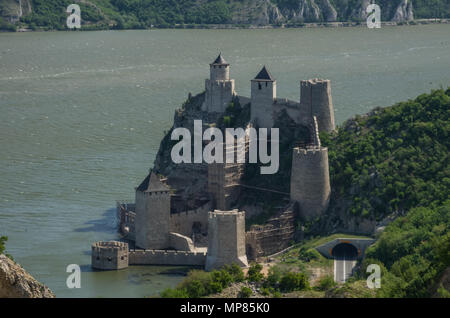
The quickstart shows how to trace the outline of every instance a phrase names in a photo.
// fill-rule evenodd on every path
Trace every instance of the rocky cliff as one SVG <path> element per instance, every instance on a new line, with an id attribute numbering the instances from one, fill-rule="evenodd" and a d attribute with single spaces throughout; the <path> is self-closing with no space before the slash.
<path id="1" fill-rule="evenodd" d="M 174 0 L 171 5 L 162 4 L 158 1 L 140 0 L 129 1 L 125 0 L 72 0 L 80 5 L 82 14 L 82 23 L 84 27 L 119 28 L 132 28 L 166 27 L 185 24 L 232 24 L 259 25 L 296 24 L 316 22 L 345 22 L 349 21 L 362 22 L 367 19 L 366 9 L 371 1 L 367 0 L 216 0 L 205 1 L 201 0 Z M 0 0 L 0 20 L 22 26 L 43 27 L 49 29 L 64 29 L 67 15 L 65 11 L 68 2 L 61 0 L 35 1 L 30 0 Z M 417 14 L 417 18 L 429 18 L 436 17 L 445 18 L 450 16 L 450 5 L 443 0 L 436 0 L 436 4 L 431 4 L 416 0 L 379 0 L 375 2 L 381 6 L 381 21 L 390 21 L 401 22 L 413 20 Z"/>
<path id="2" fill-rule="evenodd" d="M 11 23 L 15 23 L 23 16 L 28 14 L 32 12 L 31 0 L 2 0 L 0 3 L 0 17 L 6 18 L 4 19 Z"/>
<path id="3" fill-rule="evenodd" d="M 234 23 L 258 24 L 260 25 L 286 23 L 354 21 L 365 21 L 367 18 L 366 8 L 370 4 L 370 0 L 343 1 L 334 0 L 256 0 L 248 1 L 248 0 L 238 5 L 236 4 L 232 5 L 232 15 Z M 378 1 L 381 7 L 383 21 L 397 21 L 395 22 L 409 21 L 414 19 L 413 5 L 411 0 L 400 0 L 395 1 Z"/>
<path id="4" fill-rule="evenodd" d="M 0 298 L 53 298 L 55 297 L 51 290 L 46 286 L 39 282 L 35 279 L 19 265 L 3 254 L 0 254 Z"/>

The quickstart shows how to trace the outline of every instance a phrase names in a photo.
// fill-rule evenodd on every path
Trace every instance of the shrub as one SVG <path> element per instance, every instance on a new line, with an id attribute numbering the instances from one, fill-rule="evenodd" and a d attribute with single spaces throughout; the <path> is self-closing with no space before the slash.
<path id="1" fill-rule="evenodd" d="M 225 288 L 229 286 L 233 281 L 233 279 L 230 273 L 229 274 L 226 270 L 222 269 L 223 270 L 216 270 L 211 272 L 212 281 L 219 283 L 222 288 Z"/>
<path id="2" fill-rule="evenodd" d="M 229 273 L 232 277 L 233 282 L 241 282 L 245 280 L 244 272 L 242 270 L 240 266 L 235 263 L 231 264 L 233 265 L 226 265 L 223 269 Z"/>
<path id="3" fill-rule="evenodd" d="M 8 237 L 6 236 L 1 236 L 0 239 L 0 254 L 3 254 L 5 250 L 5 244 L 8 239 Z"/>
<path id="4" fill-rule="evenodd" d="M 335 282 L 333 277 L 329 275 L 322 277 L 319 281 L 317 286 L 316 287 L 317 290 L 324 291 L 328 290 L 335 286 L 336 286 L 336 282 Z"/>
<path id="5" fill-rule="evenodd" d="M 274 290 L 272 294 L 272 297 L 275 298 L 281 298 L 282 296 L 280 292 L 276 290 Z"/>
<path id="6" fill-rule="evenodd" d="M 243 286 L 242 285 L 239 295 L 240 298 L 248 298 L 252 295 L 252 291 L 249 287 Z"/>
<path id="7" fill-rule="evenodd" d="M 222 285 L 218 282 L 214 281 L 211 281 L 208 286 L 208 290 L 209 294 L 213 294 L 220 293 L 223 289 Z"/>
<path id="8" fill-rule="evenodd" d="M 274 266 L 269 269 L 269 270 L 267 278 L 264 282 L 264 287 L 268 287 L 268 288 L 272 287 L 273 288 L 277 287 L 279 283 L 282 276 L 282 273 L 278 266 Z"/>
<path id="9" fill-rule="evenodd" d="M 261 274 L 262 266 L 262 265 L 255 263 L 250 266 L 250 267 L 247 274 L 247 280 L 251 282 L 260 282 L 264 277 L 262 273 Z"/>
<path id="10" fill-rule="evenodd" d="M 299 258 L 303 260 L 308 262 L 314 260 L 316 260 L 320 258 L 320 254 L 316 249 L 312 248 L 308 249 L 302 248 L 299 253 Z"/>
<path id="11" fill-rule="evenodd" d="M 284 274 L 280 282 L 280 289 L 285 292 L 288 292 L 298 290 L 302 290 L 309 289 L 309 283 L 307 278 L 305 274 L 303 273 L 299 273 L 289 272 L 285 274 Z"/>
<path id="12" fill-rule="evenodd" d="M 198 298 L 206 295 L 206 290 L 204 285 L 199 281 L 191 281 L 190 284 L 187 285 L 186 289 L 187 293 L 189 296 L 189 298 Z"/>
<path id="13" fill-rule="evenodd" d="M 186 290 L 187 289 L 174 289 L 168 288 L 166 289 L 160 293 L 160 296 L 164 298 L 189 298 L 189 296 Z"/>

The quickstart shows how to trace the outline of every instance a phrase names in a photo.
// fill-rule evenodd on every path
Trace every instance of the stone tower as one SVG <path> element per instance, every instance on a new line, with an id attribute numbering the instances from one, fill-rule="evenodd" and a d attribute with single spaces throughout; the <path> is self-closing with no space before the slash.
<path id="1" fill-rule="evenodd" d="M 209 212 L 208 223 L 208 249 L 205 268 L 207 271 L 214 269 L 219 268 L 225 265 L 235 263 L 242 267 L 247 267 L 248 263 L 246 255 L 245 238 L 245 212 L 236 210 L 228 211 L 214 210 L 214 212 Z"/>
<path id="2" fill-rule="evenodd" d="M 107 242 L 103 241 L 92 244 L 91 252 L 91 263 L 92 267 L 96 269 L 107 270 L 115 270 L 124 268 L 128 267 L 129 261 L 129 255 L 128 244 L 123 242 L 113 241 Z"/>
<path id="3" fill-rule="evenodd" d="M 206 111 L 211 112 L 216 112 L 220 113 L 224 112 L 226 108 L 232 100 L 235 95 L 235 84 L 234 79 L 230 79 L 230 64 L 227 63 L 220 53 L 219 55 L 210 66 L 210 78 L 205 80 L 205 100 L 202 108 Z"/>
<path id="4" fill-rule="evenodd" d="M 325 147 L 321 147 L 318 132 L 318 127 L 316 117 L 313 117 L 312 125 L 312 144 L 302 147 L 297 147 L 293 149 L 291 176 L 290 193 L 291 201 L 299 202 L 300 214 L 303 218 L 311 220 L 323 214 L 328 207 L 331 189 L 330 188 L 328 157 L 328 149 Z"/>
<path id="5" fill-rule="evenodd" d="M 137 247 L 145 249 L 163 249 L 169 247 L 170 206 L 170 197 L 169 188 L 161 182 L 157 175 L 151 172 L 136 189 L 136 205 L 135 232 L 136 239 L 135 242 Z"/>
<path id="6" fill-rule="evenodd" d="M 257 126 L 261 128 L 271 128 L 273 125 L 273 114 L 272 116 L 273 109 L 272 105 L 276 96 L 276 81 L 271 75 L 268 71 L 265 65 L 262 69 L 252 81 L 251 79 L 251 122 Z"/>
<path id="7" fill-rule="evenodd" d="M 331 87 L 330 80 L 313 79 L 309 80 L 302 80 L 300 83 L 300 97 L 301 121 L 306 125 L 311 120 L 313 116 L 316 116 L 318 120 L 318 125 L 319 131 L 325 131 L 330 132 L 335 130 L 335 125 L 334 112 L 331 94 Z"/>

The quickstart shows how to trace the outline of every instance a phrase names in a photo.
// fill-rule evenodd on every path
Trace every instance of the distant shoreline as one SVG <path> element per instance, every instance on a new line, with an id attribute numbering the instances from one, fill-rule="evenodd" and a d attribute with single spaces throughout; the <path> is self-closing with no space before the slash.
<path id="1" fill-rule="evenodd" d="M 278 24 L 262 25 L 240 24 L 201 24 L 197 25 L 193 24 L 187 24 L 185 25 L 179 24 L 168 27 L 135 28 L 127 28 L 121 29 L 117 28 L 113 25 L 105 26 L 85 25 L 76 31 L 90 31 L 113 30 L 139 30 L 174 29 L 211 29 L 215 30 L 230 29 L 288 29 L 293 28 L 297 29 L 304 28 L 330 28 L 353 27 L 367 27 L 366 22 L 315 22 L 313 23 Z M 381 22 L 381 27 L 392 26 L 417 25 L 440 24 L 448 24 L 450 19 L 417 19 L 415 20 L 402 22 L 386 21 Z M 65 30 L 49 29 L 39 28 L 34 30 L 27 28 L 17 28 L 16 32 L 40 32 L 63 31 L 70 31 L 69 29 Z M 14 31 L 6 31 L 0 30 L 0 32 L 14 33 Z"/>

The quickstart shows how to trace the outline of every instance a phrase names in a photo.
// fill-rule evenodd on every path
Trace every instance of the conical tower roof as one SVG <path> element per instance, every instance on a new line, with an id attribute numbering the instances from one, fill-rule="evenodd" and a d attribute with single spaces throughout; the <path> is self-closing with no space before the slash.
<path id="1" fill-rule="evenodd" d="M 229 65 L 223 57 L 221 53 L 218 56 L 211 65 Z"/>
<path id="2" fill-rule="evenodd" d="M 143 192 L 164 191 L 169 191 L 169 189 L 164 183 L 160 181 L 159 177 L 152 171 L 151 171 L 147 177 L 143 180 L 136 190 L 139 191 Z"/>
<path id="3" fill-rule="evenodd" d="M 263 66 L 263 67 L 259 73 L 258 73 L 254 79 L 255 80 L 276 81 L 274 79 L 269 72 L 266 67 L 267 66 Z"/>

